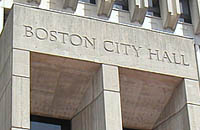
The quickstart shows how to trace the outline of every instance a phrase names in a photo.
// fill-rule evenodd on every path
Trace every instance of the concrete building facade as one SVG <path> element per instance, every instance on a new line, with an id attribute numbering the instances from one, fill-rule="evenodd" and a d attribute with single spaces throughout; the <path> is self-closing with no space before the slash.
<path id="1" fill-rule="evenodd" d="M 48 130 L 169 130 L 200 130 L 200 99 L 198 62 L 200 62 L 199 40 L 200 26 L 200 12 L 199 8 L 200 4 L 199 0 L 124 0 L 126 1 L 114 0 L 81 1 L 75 0 L 0 0 L 0 116 L 0 130 L 36 130 L 38 124 L 33 122 L 55 124 L 61 127 Z"/>

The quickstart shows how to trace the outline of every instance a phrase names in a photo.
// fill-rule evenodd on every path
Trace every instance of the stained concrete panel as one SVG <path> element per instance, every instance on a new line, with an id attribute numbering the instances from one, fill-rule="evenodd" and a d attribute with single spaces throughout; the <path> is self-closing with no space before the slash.
<path id="1" fill-rule="evenodd" d="M 160 116 L 160 115 L 172 96 L 173 93 L 175 89 L 179 84 L 182 80 L 181 78 L 172 77 L 145 72 L 134 70 L 127 69 L 123 68 L 120 68 L 119 72 L 120 76 L 120 82 L 121 98 L 122 110 L 123 126 L 127 128 L 144 129 L 152 129 L 156 123 L 156 122 Z"/>
<path id="2" fill-rule="evenodd" d="M 190 127 L 188 115 L 187 107 L 184 107 L 184 108 L 180 110 L 180 111 L 176 113 L 172 116 L 168 118 L 169 119 L 163 122 L 157 127 L 153 130 L 199 130 L 197 129 L 190 129 Z"/>
<path id="3" fill-rule="evenodd" d="M 59 118 L 70 119 L 74 116 L 77 111 L 79 105 L 89 86 L 93 85 L 91 81 L 92 78 L 99 69 L 100 65 L 91 62 L 79 61 L 71 59 L 67 59 L 63 57 L 59 57 L 41 54 L 35 53 L 31 53 L 31 113 L 33 114 L 47 116 L 55 117 Z"/>
<path id="4" fill-rule="evenodd" d="M 200 106 L 199 105 L 189 104 L 187 105 L 188 109 L 187 107 L 189 117 L 190 129 L 191 130 L 199 130 L 200 128 L 200 122 L 199 124 L 200 120 L 200 117 L 199 119 L 200 115 Z"/>
<path id="5" fill-rule="evenodd" d="M 22 77 L 14 76 L 12 78 L 12 125 L 13 127 L 24 128 L 30 129 L 30 80 L 31 79 Z"/>
<path id="6" fill-rule="evenodd" d="M 90 18 L 86 18 L 78 16 L 37 9 L 24 7 L 25 6 L 14 5 L 14 12 L 16 17 L 14 19 L 14 41 L 14 47 L 27 50 L 60 56 L 61 56 L 91 61 L 98 63 L 102 63 L 109 64 L 136 69 L 176 76 L 184 77 L 193 79 L 197 79 L 196 63 L 194 49 L 194 44 L 192 39 L 185 38 L 138 28 L 102 21 Z"/>

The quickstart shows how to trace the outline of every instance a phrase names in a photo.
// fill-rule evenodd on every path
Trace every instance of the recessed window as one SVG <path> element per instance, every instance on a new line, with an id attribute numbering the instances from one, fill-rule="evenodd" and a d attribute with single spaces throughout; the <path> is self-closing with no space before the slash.
<path id="1" fill-rule="evenodd" d="M 149 7 L 147 13 L 147 15 L 153 16 L 160 17 L 160 13 L 159 0 L 149 0 Z"/>
<path id="2" fill-rule="evenodd" d="M 189 23 L 191 23 L 191 17 L 189 5 L 189 0 L 180 0 L 180 3 L 181 15 L 179 19 L 179 21 Z"/>
<path id="3" fill-rule="evenodd" d="M 128 10 L 128 0 L 116 0 L 114 4 L 113 8 L 118 9 L 124 10 Z"/>
<path id="4" fill-rule="evenodd" d="M 96 4 L 96 1 L 94 0 L 81 0 L 79 1 L 91 3 L 92 4 Z"/>
<path id="5" fill-rule="evenodd" d="M 71 130 L 70 122 L 69 120 L 65 120 L 52 118 L 47 117 L 35 116 L 31 116 L 31 129 L 29 130 Z"/>
<path id="6" fill-rule="evenodd" d="M 139 130 L 137 129 L 133 129 L 123 128 L 123 130 Z"/>

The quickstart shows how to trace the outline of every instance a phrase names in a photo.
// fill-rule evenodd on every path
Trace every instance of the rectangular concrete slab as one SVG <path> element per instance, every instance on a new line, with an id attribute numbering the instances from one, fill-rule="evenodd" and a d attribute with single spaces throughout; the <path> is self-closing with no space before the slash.
<path id="1" fill-rule="evenodd" d="M 86 18 L 69 14 L 30 8 L 18 5 L 14 5 L 14 42 L 14 48 L 22 49 L 37 52 L 60 56 L 84 60 L 100 63 L 110 64 L 118 66 L 158 73 L 193 79 L 197 79 L 196 61 L 195 58 L 194 44 L 192 39 L 185 38 L 138 28 L 108 22 L 90 18 Z"/>

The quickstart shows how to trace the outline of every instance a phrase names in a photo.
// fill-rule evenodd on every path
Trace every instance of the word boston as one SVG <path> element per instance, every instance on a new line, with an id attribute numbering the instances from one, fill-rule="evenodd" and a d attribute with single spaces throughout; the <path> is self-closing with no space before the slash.
<path id="1" fill-rule="evenodd" d="M 185 55 L 181 54 L 177 54 L 174 52 L 170 53 L 167 51 L 162 51 L 149 48 L 143 48 L 142 46 L 138 46 L 131 44 L 121 42 L 117 41 L 106 40 L 102 41 L 103 47 L 104 50 L 109 53 L 114 53 L 122 55 L 131 56 L 133 56 L 137 58 L 142 57 L 146 52 L 147 57 L 146 58 L 150 60 L 155 60 L 161 62 L 166 62 L 168 63 L 188 66 L 190 65 L 186 61 Z M 24 35 L 25 37 L 29 38 L 33 38 L 33 37 L 41 41 L 44 41 L 57 42 L 65 44 L 69 43 L 73 46 L 80 47 L 82 47 L 95 50 L 96 48 L 96 42 L 97 44 L 96 38 L 89 38 L 86 36 L 81 36 L 77 34 L 73 33 L 64 32 L 52 30 L 50 31 L 44 28 L 34 28 L 30 26 L 24 25 L 25 30 Z"/>

